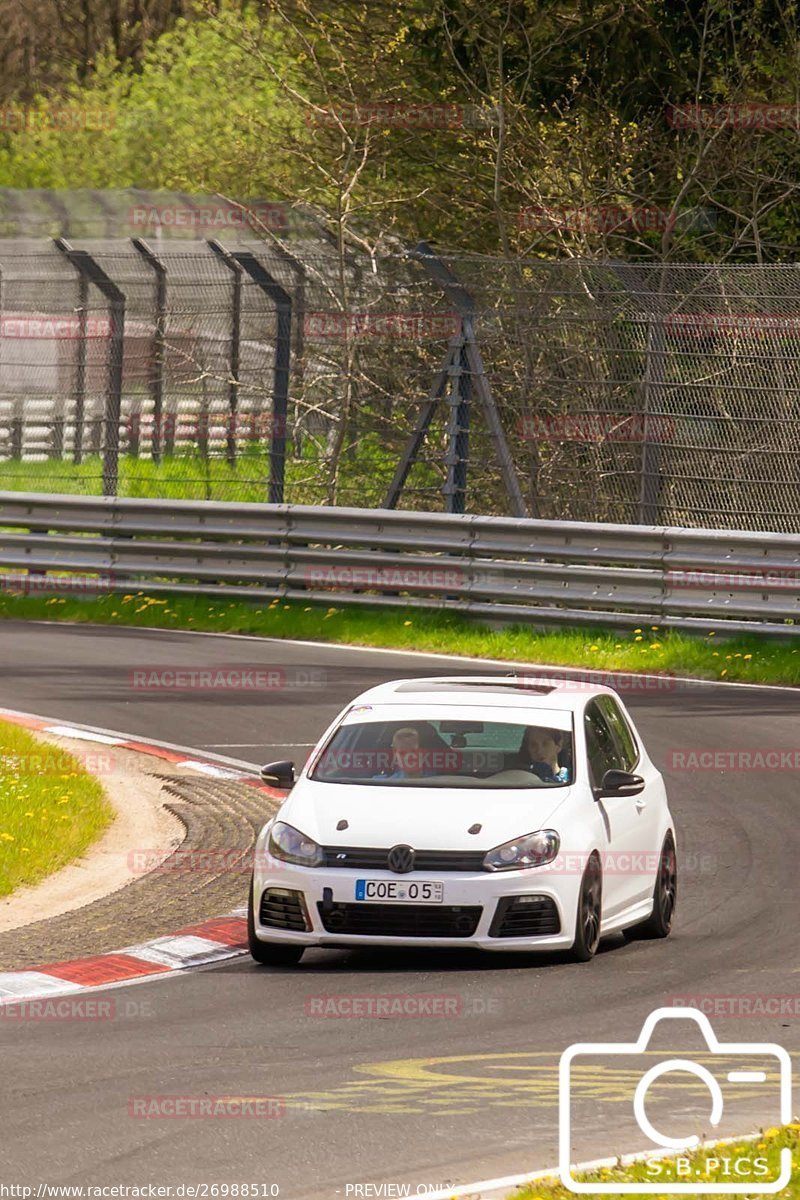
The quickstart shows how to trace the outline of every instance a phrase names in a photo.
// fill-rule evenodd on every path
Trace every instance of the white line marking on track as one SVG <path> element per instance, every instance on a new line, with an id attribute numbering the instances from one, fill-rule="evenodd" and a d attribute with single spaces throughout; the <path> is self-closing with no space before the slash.
<path id="1" fill-rule="evenodd" d="M 119 745 L 123 739 L 103 733 L 94 732 L 80 727 L 63 724 L 59 725 L 48 726 L 44 731 L 50 734 L 81 740 L 91 741 L 109 745 Z"/>
<path id="2" fill-rule="evenodd" d="M 256 642 L 262 644 L 278 644 L 304 646 L 315 649 L 381 654 L 412 658 L 436 659 L 447 662 L 458 662 L 532 671 L 561 671 L 579 675 L 590 674 L 606 676 L 615 672 L 608 668 L 572 667 L 560 664 L 527 662 L 516 660 L 480 658 L 427 651 L 404 650 L 392 648 L 352 645 L 346 643 L 320 642 L 298 639 L 276 638 L 234 633 L 194 630 L 167 630 L 156 627 L 136 626 L 114 626 L 103 625 L 102 629 L 110 629 L 168 635 L 172 638 L 176 636 L 223 638 Z M 706 679 L 688 676 L 669 675 L 672 681 L 690 682 L 699 686 L 787 692 L 799 692 L 800 687 L 785 685 Z M 643 678 L 664 679 L 664 675 L 640 673 L 619 668 L 614 670 L 620 674 L 634 674 Z M 34 621 L 28 623 L 75 628 L 77 623 L 50 621 Z M 81 629 L 87 629 L 93 626 L 81 624 Z"/>

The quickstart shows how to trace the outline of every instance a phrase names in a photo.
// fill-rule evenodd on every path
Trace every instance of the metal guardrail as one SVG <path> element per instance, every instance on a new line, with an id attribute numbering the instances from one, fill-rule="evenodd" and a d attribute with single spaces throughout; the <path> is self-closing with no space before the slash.
<path id="1" fill-rule="evenodd" d="M 800 632 L 800 535 L 571 522 L 381 510 L 0 492 L 0 589 L 33 592 L 178 592 L 259 600 L 274 598 L 453 611 L 484 619 L 544 625 L 628 626 L 647 623 L 696 631 L 749 631 L 789 635 Z"/>

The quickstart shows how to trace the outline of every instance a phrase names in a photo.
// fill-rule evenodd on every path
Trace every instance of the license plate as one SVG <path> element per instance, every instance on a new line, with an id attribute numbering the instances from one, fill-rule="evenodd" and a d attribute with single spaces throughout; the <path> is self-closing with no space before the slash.
<path id="1" fill-rule="evenodd" d="M 443 882 L 405 882 L 361 879 L 355 882 L 355 901 L 378 902 L 405 902 L 421 904 L 434 904 L 443 902 Z"/>

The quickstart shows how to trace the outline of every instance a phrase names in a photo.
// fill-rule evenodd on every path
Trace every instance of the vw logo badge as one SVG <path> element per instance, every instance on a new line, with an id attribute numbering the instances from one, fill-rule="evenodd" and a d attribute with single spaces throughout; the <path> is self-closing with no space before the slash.
<path id="1" fill-rule="evenodd" d="M 409 873 L 414 869 L 415 861 L 415 854 L 413 849 L 407 845 L 396 845 L 388 852 L 387 861 L 388 868 L 395 873 Z"/>

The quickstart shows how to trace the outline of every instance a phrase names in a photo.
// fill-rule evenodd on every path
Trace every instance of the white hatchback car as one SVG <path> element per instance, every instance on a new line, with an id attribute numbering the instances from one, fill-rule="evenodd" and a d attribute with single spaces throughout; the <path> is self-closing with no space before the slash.
<path id="1" fill-rule="evenodd" d="M 249 944 L 253 958 L 263 964 L 294 965 L 307 947 L 402 946 L 465 947 L 504 951 L 570 951 L 576 961 L 591 960 L 602 936 L 622 930 L 660 939 L 669 933 L 675 908 L 677 876 L 675 831 L 663 783 L 619 697 L 612 689 L 516 676 L 405 679 L 374 687 L 349 704 L 323 735 L 296 781 L 292 762 L 272 763 L 261 770 L 264 782 L 292 792 L 258 836 L 249 905 Z"/>

